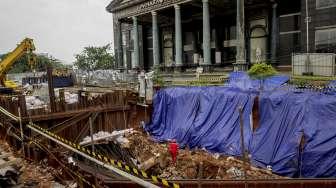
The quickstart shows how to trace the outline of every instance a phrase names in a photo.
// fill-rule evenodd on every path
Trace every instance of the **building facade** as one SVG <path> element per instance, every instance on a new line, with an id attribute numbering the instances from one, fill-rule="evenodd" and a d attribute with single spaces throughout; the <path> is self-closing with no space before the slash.
<path id="1" fill-rule="evenodd" d="M 336 0 L 230 0 L 114 0 L 106 7 L 107 11 L 113 14 L 114 42 L 116 58 L 120 69 L 142 69 L 149 70 L 154 66 L 158 66 L 165 70 L 181 70 L 201 66 L 208 70 L 218 67 L 234 67 L 238 70 L 243 70 L 254 63 L 267 61 L 277 66 L 290 66 L 292 53 L 321 52 L 335 53 L 336 35 Z M 309 32 L 307 38 L 307 27 Z"/>

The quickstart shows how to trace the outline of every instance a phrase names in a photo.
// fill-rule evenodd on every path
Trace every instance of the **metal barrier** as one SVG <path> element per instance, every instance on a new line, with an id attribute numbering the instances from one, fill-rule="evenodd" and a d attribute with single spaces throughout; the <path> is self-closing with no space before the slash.
<path id="1" fill-rule="evenodd" d="M 302 75 L 305 73 L 313 73 L 314 76 L 335 76 L 336 74 L 336 69 L 335 60 L 336 54 L 328 53 L 311 53 L 309 54 L 293 54 L 292 57 L 292 74 L 295 75 Z"/>

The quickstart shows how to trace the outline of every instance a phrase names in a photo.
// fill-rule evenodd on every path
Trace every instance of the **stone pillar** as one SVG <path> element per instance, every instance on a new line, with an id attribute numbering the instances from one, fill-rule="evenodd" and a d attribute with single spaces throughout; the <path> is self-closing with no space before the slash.
<path id="1" fill-rule="evenodd" d="M 274 3 L 272 8 L 272 25 L 271 48 L 271 59 L 272 63 L 276 63 L 277 53 L 277 49 L 278 29 L 277 12 L 277 3 Z"/>
<path id="2" fill-rule="evenodd" d="M 246 71 L 247 69 L 246 57 L 245 50 L 246 52 L 245 43 L 245 17 L 244 4 L 244 0 L 237 0 L 237 34 L 236 39 L 237 37 L 237 41 L 236 52 L 237 50 L 236 58 L 236 62 L 234 65 L 234 70 L 237 71 Z"/>
<path id="3" fill-rule="evenodd" d="M 211 36 L 210 21 L 209 8 L 209 4 L 208 0 L 202 0 L 203 4 L 203 51 L 204 61 L 204 65 L 211 65 Z"/>
<path id="4" fill-rule="evenodd" d="M 116 42 L 117 44 L 116 43 L 117 48 L 116 53 L 117 51 L 117 68 L 122 68 L 124 67 L 123 58 L 123 54 L 122 37 L 122 23 L 119 19 L 117 22 L 116 28 L 117 26 L 116 30 L 117 34 L 116 35 L 117 39 L 116 37 Z"/>
<path id="5" fill-rule="evenodd" d="M 174 5 L 175 13 L 175 65 L 178 67 L 182 67 L 183 65 L 183 60 L 182 56 L 183 52 L 182 39 L 182 30 L 181 15 L 180 6 L 178 5 Z"/>
<path id="6" fill-rule="evenodd" d="M 156 12 L 152 12 L 152 19 L 153 39 L 153 63 L 154 67 L 159 66 L 160 62 L 160 55 L 159 38 L 159 34 L 158 25 L 157 14 Z"/>
<path id="7" fill-rule="evenodd" d="M 134 44 L 132 45 L 134 45 L 133 54 L 132 68 L 135 69 L 139 68 L 140 55 L 139 42 L 139 37 L 138 24 L 137 17 L 134 16 L 132 19 L 133 19 L 133 40 Z"/>

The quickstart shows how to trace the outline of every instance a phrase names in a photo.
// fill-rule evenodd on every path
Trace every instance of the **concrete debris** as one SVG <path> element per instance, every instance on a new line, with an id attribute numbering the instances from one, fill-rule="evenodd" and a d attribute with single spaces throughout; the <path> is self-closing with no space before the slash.
<path id="1" fill-rule="evenodd" d="M 74 94 L 69 92 L 65 92 L 65 102 L 68 104 L 73 104 L 78 102 L 78 94 Z"/>
<path id="2" fill-rule="evenodd" d="M 121 71 L 111 70 L 99 70 L 87 72 L 88 71 L 83 71 L 77 70 L 79 71 L 74 71 L 76 72 L 76 76 L 81 85 L 83 84 L 102 85 L 106 85 L 123 80 L 124 80 L 125 75 L 124 77 L 120 72 Z"/>
<path id="3" fill-rule="evenodd" d="M 55 174 L 60 174 L 62 170 L 57 170 L 52 168 L 42 160 L 39 164 L 29 162 L 20 158 L 15 156 L 10 149 L 9 145 L 1 141 L 0 144 L 0 187 L 50 187 L 55 181 Z"/>
<path id="4" fill-rule="evenodd" d="M 47 104 L 41 99 L 37 96 L 27 96 L 25 97 L 26 99 L 26 105 L 28 110 L 37 109 L 47 108 Z"/>
<path id="5" fill-rule="evenodd" d="M 231 168 L 226 171 L 226 172 L 231 178 L 232 179 L 242 179 L 244 176 L 244 172 L 241 170 L 235 167 L 231 167 Z"/>
<path id="6" fill-rule="evenodd" d="M 117 131 L 113 131 L 112 133 L 100 131 L 100 132 L 93 134 L 93 140 L 95 143 L 103 141 L 102 142 L 114 141 L 124 146 L 129 144 L 129 140 L 124 136 L 127 134 L 131 134 L 135 130 L 131 129 L 127 129 L 125 130 Z M 80 145 L 87 145 L 91 143 L 91 138 L 92 137 L 88 136 L 84 138 L 82 142 L 80 142 Z"/>
<path id="7" fill-rule="evenodd" d="M 168 151 L 168 144 L 164 143 L 157 143 L 145 134 L 140 132 L 135 132 L 127 136 L 127 138 L 130 142 L 128 148 L 139 163 L 138 167 L 154 174 L 159 174 L 160 177 L 173 180 L 194 179 L 207 179 L 228 180 L 245 179 L 244 163 L 239 159 L 232 157 L 223 156 L 219 154 L 212 154 L 203 150 L 197 150 L 181 149 L 177 158 L 177 165 L 172 164 L 172 159 Z M 248 179 L 284 179 L 284 178 L 274 174 L 269 171 L 256 168 L 249 164 L 246 164 L 246 173 Z"/>
<path id="8" fill-rule="evenodd" d="M 72 93 L 68 91 L 66 91 L 64 92 L 65 102 L 68 104 L 73 104 L 78 102 L 78 94 L 76 93 Z M 59 95 L 60 89 L 55 89 L 55 97 L 59 99 L 60 95 L 60 93 Z"/>

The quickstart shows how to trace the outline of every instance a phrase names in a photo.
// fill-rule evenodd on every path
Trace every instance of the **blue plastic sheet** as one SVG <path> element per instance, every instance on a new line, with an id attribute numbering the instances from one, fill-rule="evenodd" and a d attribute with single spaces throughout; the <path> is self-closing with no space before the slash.
<path id="1" fill-rule="evenodd" d="M 319 177 L 336 177 L 336 97 L 332 95 L 315 92 L 297 92 L 276 90 L 276 92 L 265 92 L 260 95 L 260 114 L 261 112 L 260 128 L 254 133 L 250 147 L 253 163 L 257 166 L 264 168 L 271 166 L 273 171 L 281 175 L 292 177 L 314 178 Z M 305 143 L 303 152 L 301 154 L 299 148 L 302 134 L 304 137 Z"/>
<path id="2" fill-rule="evenodd" d="M 310 98 L 307 104 L 305 113 L 306 115 L 304 124 L 303 124 L 305 136 L 305 142 L 306 142 L 302 156 L 302 177 L 311 178 L 321 178 L 336 177 L 336 97 L 328 95 L 318 93 L 314 93 Z"/>
<path id="3" fill-rule="evenodd" d="M 250 117 L 251 112 L 255 95 L 252 93 L 247 93 L 238 89 L 222 87 L 194 87 L 192 88 L 172 88 L 159 91 L 154 98 L 154 110 L 152 123 L 146 126 L 146 130 L 156 139 L 162 141 L 171 139 L 175 139 L 183 146 L 187 146 L 191 148 L 204 148 L 210 151 L 223 154 L 235 156 L 241 155 L 239 112 L 240 105 L 243 109 L 245 145 L 249 146 L 251 138 Z"/>
<path id="4" fill-rule="evenodd" d="M 260 114 L 260 123 L 259 128 L 255 131 L 250 149 L 252 157 L 252 161 L 254 165 L 264 168 L 270 166 L 275 173 L 282 175 L 292 177 L 298 174 L 299 164 L 299 147 L 302 135 L 302 125 L 304 120 L 305 104 L 309 97 L 308 95 L 301 93 L 297 93 L 280 90 L 275 92 L 264 92 L 259 96 Z"/>
<path id="5" fill-rule="evenodd" d="M 329 83 L 329 87 L 336 87 L 336 80 L 334 80 Z"/>
<path id="6" fill-rule="evenodd" d="M 154 98 L 154 111 L 151 123 L 144 128 L 156 139 L 160 141 L 166 141 L 172 139 L 176 139 L 182 147 L 187 146 L 191 148 L 204 148 L 212 152 L 235 156 L 240 156 L 241 152 L 238 107 L 243 106 L 245 144 L 250 152 L 252 163 L 257 166 L 264 168 L 271 166 L 274 173 L 290 177 L 336 177 L 336 95 L 305 90 L 299 91 L 291 91 L 284 88 L 280 88 L 273 91 L 264 91 L 259 93 L 260 124 L 256 132 L 251 133 L 250 116 L 256 93 L 252 90 L 243 90 L 237 87 L 193 87 L 191 88 L 171 88 L 159 91 Z M 305 139 L 305 144 L 302 153 L 299 146 L 303 135 Z"/>
<path id="7" fill-rule="evenodd" d="M 262 80 L 251 79 L 247 73 L 245 72 L 231 72 L 229 78 L 229 83 L 230 87 L 241 88 L 239 89 L 246 90 L 259 90 L 262 86 L 264 91 L 265 90 L 273 90 L 283 85 L 289 81 L 289 76 L 283 75 L 278 75 L 270 77 L 262 81 Z"/>

